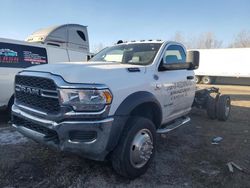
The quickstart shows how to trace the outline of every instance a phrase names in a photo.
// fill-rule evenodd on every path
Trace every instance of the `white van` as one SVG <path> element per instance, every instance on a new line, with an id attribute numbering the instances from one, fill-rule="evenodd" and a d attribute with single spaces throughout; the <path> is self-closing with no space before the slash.
<path id="1" fill-rule="evenodd" d="M 26 39 L 26 41 L 21 41 L 9 39 L 0 38 L 0 109 L 3 110 L 10 109 L 14 99 L 13 95 L 14 91 L 13 87 L 15 74 L 25 68 L 32 66 L 40 65 L 50 63 L 66 62 L 81 61 L 86 61 L 90 55 L 89 50 L 89 44 L 87 28 L 88 27 L 76 24 L 67 24 L 63 25 L 42 29 L 35 32 Z"/>

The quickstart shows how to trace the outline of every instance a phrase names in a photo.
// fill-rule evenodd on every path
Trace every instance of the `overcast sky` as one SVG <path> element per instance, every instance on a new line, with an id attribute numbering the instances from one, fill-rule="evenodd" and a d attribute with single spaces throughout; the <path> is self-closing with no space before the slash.
<path id="1" fill-rule="evenodd" d="M 5 38 L 24 39 L 30 34 L 37 29 L 53 25 L 69 23 L 75 23 L 89 26 L 88 27 L 90 43 L 92 46 L 101 43 L 105 45 L 109 45 L 120 39 L 130 40 L 145 39 L 170 39 L 176 32 L 180 32 L 187 37 L 192 37 L 208 31 L 214 32 L 218 39 L 223 41 L 223 45 L 226 46 L 238 32 L 244 29 L 250 31 L 250 0 L 123 0 L 30 0 L 0 0 L 0 16 L 1 20 L 0 24 L 0 37 Z"/>

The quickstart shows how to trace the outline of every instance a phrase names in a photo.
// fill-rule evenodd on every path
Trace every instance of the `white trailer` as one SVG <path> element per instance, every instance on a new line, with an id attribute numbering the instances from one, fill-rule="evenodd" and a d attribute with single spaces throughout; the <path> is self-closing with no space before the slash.
<path id="1" fill-rule="evenodd" d="M 4 110 L 8 108 L 12 105 L 14 99 L 13 95 L 14 91 L 14 78 L 17 73 L 25 68 L 32 66 L 45 64 L 50 63 L 67 62 L 82 61 L 86 61 L 90 55 L 89 50 L 89 44 L 87 28 L 88 27 L 76 24 L 68 24 L 42 29 L 35 32 L 31 35 L 24 41 L 0 38 L 0 109 Z"/>
<path id="2" fill-rule="evenodd" d="M 218 77 L 223 77 L 246 78 L 250 78 L 250 48 L 229 48 L 227 49 L 199 49 L 200 55 L 200 63 L 199 67 L 196 71 L 195 69 L 196 79 L 196 83 L 200 82 L 206 84 L 211 84 Z"/>

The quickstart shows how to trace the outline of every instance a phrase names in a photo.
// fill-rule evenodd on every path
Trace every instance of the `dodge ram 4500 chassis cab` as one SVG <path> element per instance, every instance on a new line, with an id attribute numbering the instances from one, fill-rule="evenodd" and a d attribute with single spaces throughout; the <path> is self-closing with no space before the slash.
<path id="1" fill-rule="evenodd" d="M 106 48 L 93 57 L 87 64 L 51 64 L 32 67 L 21 72 L 15 77 L 15 102 L 12 108 L 12 118 L 13 126 L 21 133 L 37 141 L 60 150 L 72 152 L 94 160 L 111 160 L 113 167 L 117 173 L 129 178 L 135 178 L 145 173 L 153 158 L 155 153 L 157 133 L 164 134 L 188 122 L 191 119 L 187 116 L 193 106 L 207 109 L 209 117 L 224 120 L 228 118 L 230 110 L 230 97 L 221 95 L 216 88 L 196 91 L 194 69 L 198 68 L 199 62 L 199 52 L 191 51 L 187 53 L 183 45 L 179 43 L 167 41 L 150 40 L 146 41 L 120 42 L 116 45 Z"/>

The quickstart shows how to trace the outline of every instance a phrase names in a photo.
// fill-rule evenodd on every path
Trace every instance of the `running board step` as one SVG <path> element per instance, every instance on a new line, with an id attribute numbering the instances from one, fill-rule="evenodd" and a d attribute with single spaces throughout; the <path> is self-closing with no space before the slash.
<path id="1" fill-rule="evenodd" d="M 157 129 L 157 133 L 161 134 L 170 132 L 171 131 L 187 123 L 191 120 L 189 117 L 185 116 L 186 117 L 182 117 L 169 124 L 168 124 L 163 128 Z"/>

